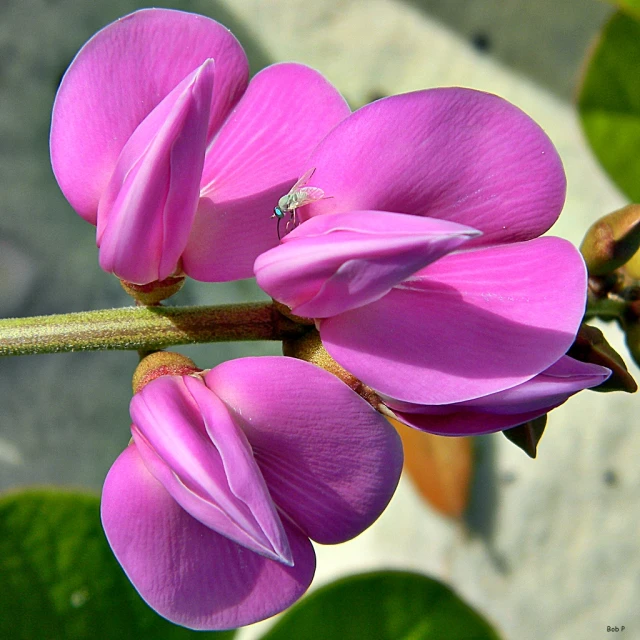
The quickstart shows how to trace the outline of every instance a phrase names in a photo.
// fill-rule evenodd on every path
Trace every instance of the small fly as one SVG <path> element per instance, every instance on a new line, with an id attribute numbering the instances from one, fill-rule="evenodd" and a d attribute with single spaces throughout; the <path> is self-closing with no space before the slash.
<path id="1" fill-rule="evenodd" d="M 272 216 L 278 219 L 278 224 L 277 231 L 279 240 L 281 239 L 280 230 L 280 222 L 285 217 L 286 213 L 290 213 L 290 218 L 286 224 L 285 230 L 288 230 L 290 226 L 296 227 L 296 215 L 297 209 L 324 198 L 324 192 L 321 188 L 305 186 L 315 171 L 315 167 L 309 170 L 296 182 L 288 193 L 280 198 Z"/>

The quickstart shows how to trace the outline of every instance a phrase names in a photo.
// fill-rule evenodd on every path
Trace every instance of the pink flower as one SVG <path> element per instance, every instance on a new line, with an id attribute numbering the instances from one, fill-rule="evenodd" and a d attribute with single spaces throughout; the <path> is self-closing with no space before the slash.
<path id="1" fill-rule="evenodd" d="M 53 170 L 64 195 L 83 218 L 97 226 L 100 266 L 123 279 L 140 285 L 166 278 L 180 269 L 199 280 L 220 281 L 251 277 L 254 258 L 278 242 L 269 214 L 280 194 L 287 191 L 298 177 L 311 150 L 327 132 L 350 112 L 339 93 L 313 69 L 290 63 L 272 65 L 255 76 L 247 87 L 248 63 L 242 47 L 225 27 L 203 16 L 164 9 L 146 9 L 127 16 L 102 29 L 80 50 L 63 79 L 54 104 L 50 144 Z"/>
<path id="2" fill-rule="evenodd" d="M 115 462 L 105 481 L 102 500 L 102 521 L 111 547 L 135 587 L 151 607 L 171 621 L 195 629 L 223 629 L 241 626 L 269 617 L 293 604 L 309 586 L 315 570 L 315 555 L 309 539 L 326 544 L 343 542 L 359 534 L 377 519 L 394 492 L 402 468 L 402 448 L 395 430 L 374 409 L 334 376 L 306 362 L 284 357 L 261 357 L 229 361 L 200 376 L 165 376 L 154 380 L 133 397 L 131 408 L 133 441 Z"/>
<path id="3" fill-rule="evenodd" d="M 545 133 L 522 111 L 496 96 L 465 89 L 437 89 L 390 97 L 363 107 L 334 128 L 311 154 L 306 167 L 315 167 L 311 186 L 322 189 L 327 197 L 297 210 L 302 223 L 275 248 L 258 257 L 254 269 L 261 288 L 299 315 L 315 318 L 324 347 L 337 362 L 376 391 L 412 425 L 440 433 L 483 433 L 517 425 L 555 406 L 580 389 L 600 384 L 609 374 L 608 370 L 563 358 L 576 335 L 585 308 L 586 273 L 581 256 L 569 242 L 553 237 L 537 238 L 555 222 L 564 202 L 565 178 L 560 159 Z M 470 418 L 479 413 L 503 416 L 499 419 Z M 533 410 L 530 393 L 538 399 Z"/>

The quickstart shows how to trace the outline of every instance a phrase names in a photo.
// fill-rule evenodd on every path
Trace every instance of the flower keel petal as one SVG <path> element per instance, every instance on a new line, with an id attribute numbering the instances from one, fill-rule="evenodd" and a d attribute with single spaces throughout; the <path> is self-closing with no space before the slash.
<path id="1" fill-rule="evenodd" d="M 248 76 L 248 64 L 245 53 L 236 39 L 223 25 L 203 16 L 167 9 L 145 9 L 126 16 L 107 26 L 88 41 L 76 56 L 66 73 L 59 88 L 53 110 L 50 144 L 52 165 L 57 180 L 64 194 L 76 211 L 87 221 L 96 224 L 98 202 L 110 179 L 124 145 L 137 127 L 185 76 L 195 70 L 208 58 L 214 59 L 216 66 L 216 87 L 212 97 L 207 138 L 212 137 L 246 88 Z"/>
<path id="2" fill-rule="evenodd" d="M 228 361 L 206 373 L 205 382 L 240 420 L 275 503 L 311 538 L 323 544 L 333 544 L 347 540 L 361 533 L 379 517 L 395 491 L 402 467 L 402 446 L 398 435 L 388 422 L 360 397 L 333 375 L 311 364 L 291 358 L 263 357 Z"/>
<path id="3" fill-rule="evenodd" d="M 281 245 L 258 257 L 254 267 L 258 283 L 272 297 L 285 304 L 297 315 L 314 318 L 328 317 L 375 301 L 411 275 L 479 234 L 476 230 L 451 222 L 387 212 L 359 211 L 312 218 L 287 235 Z"/>
<path id="4" fill-rule="evenodd" d="M 105 481 L 101 509 L 103 526 L 113 551 L 131 581 L 145 601 L 161 615 L 173 622 L 193 629 L 216 630 L 235 628 L 267 618 L 285 609 L 302 596 L 311 582 L 315 569 L 315 555 L 309 540 L 295 527 L 285 522 L 286 534 L 291 543 L 294 566 L 288 566 L 263 557 L 231 541 L 208 528 L 193 518 L 179 506 L 147 469 L 134 445 L 130 445 L 113 465 Z"/>
<path id="5" fill-rule="evenodd" d="M 166 376 L 153 381 L 134 396 L 131 405 L 131 414 L 135 424 L 132 431 L 139 452 L 149 469 L 178 503 L 195 518 L 210 528 L 258 553 L 287 564 L 292 562 L 287 539 L 267 488 L 244 435 L 235 425 L 224 405 L 204 385 L 201 380 L 188 377 Z"/>
<path id="6" fill-rule="evenodd" d="M 174 273 L 186 244 L 199 197 L 199 186 L 207 140 L 207 132 L 214 81 L 214 63 L 209 59 L 195 72 L 186 78 L 138 127 L 123 149 L 111 179 L 98 207 L 97 241 L 100 251 L 100 267 L 136 285 L 164 279 Z"/>

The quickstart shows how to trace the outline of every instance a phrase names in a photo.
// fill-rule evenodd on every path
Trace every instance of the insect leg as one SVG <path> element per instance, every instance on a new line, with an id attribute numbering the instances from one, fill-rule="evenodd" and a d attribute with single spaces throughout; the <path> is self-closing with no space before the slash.
<path id="1" fill-rule="evenodd" d="M 293 209 L 292 211 L 291 209 L 289 220 L 287 221 L 286 228 L 287 233 L 297 227 L 297 219 L 296 212 L 297 214 L 297 209 Z"/>

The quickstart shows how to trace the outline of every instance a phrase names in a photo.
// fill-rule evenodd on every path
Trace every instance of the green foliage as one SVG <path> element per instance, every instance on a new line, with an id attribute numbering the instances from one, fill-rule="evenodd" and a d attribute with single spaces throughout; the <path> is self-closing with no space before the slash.
<path id="1" fill-rule="evenodd" d="M 3 579 L 0 594 L 0 638 L 16 640 L 114 640 L 178 640 L 192 638 L 231 638 L 236 632 L 199 633 L 176 626 L 160 617 L 143 602 L 131 585 L 113 556 L 101 528 L 99 513 L 99 499 L 94 495 L 48 490 L 32 490 L 5 495 L 0 501 L 0 575 Z"/>
<path id="2" fill-rule="evenodd" d="M 613 4 L 617 6 L 622 10 L 632 15 L 640 16 L 640 0 L 608 0 Z"/>
<path id="3" fill-rule="evenodd" d="M 289 610 L 261 640 L 290 640 L 294 639 L 315 640 L 432 640 L 497 640 L 498 636 L 488 623 L 440 582 L 415 573 L 395 571 L 383 571 L 348 577 L 328 585 L 310 594 Z"/>
<path id="4" fill-rule="evenodd" d="M 579 95 L 578 104 L 584 130 L 596 156 L 613 180 L 632 201 L 640 202 L 640 85 L 639 78 L 640 42 L 640 21 L 623 12 L 617 12 L 605 27 L 589 61 Z M 640 7 L 640 0 L 626 3 Z"/>

